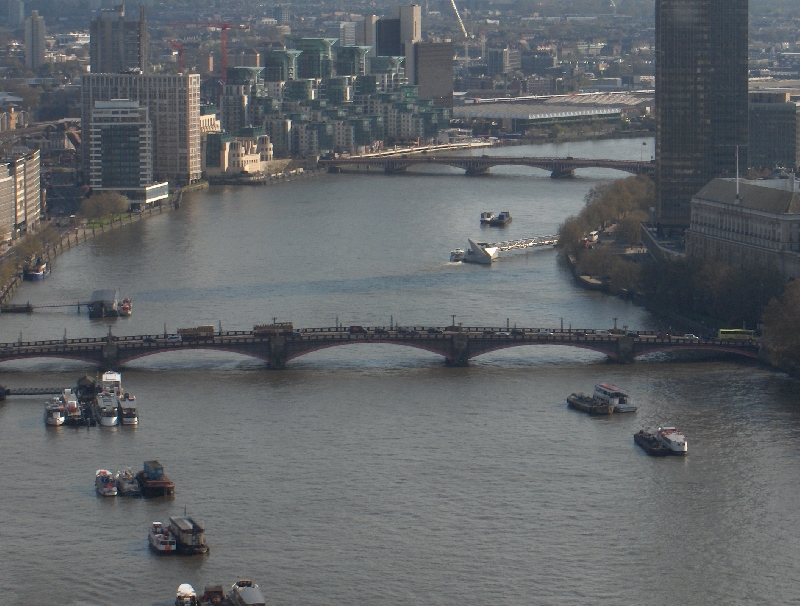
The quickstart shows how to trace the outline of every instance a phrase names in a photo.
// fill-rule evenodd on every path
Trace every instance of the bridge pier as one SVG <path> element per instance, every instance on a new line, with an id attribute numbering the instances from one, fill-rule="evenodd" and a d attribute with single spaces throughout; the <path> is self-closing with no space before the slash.
<path id="1" fill-rule="evenodd" d="M 387 174 L 394 174 L 405 173 L 407 169 L 407 165 L 399 165 L 392 162 L 387 162 L 384 166 L 384 172 Z"/>
<path id="2" fill-rule="evenodd" d="M 574 169 L 568 168 L 556 167 L 551 173 L 550 177 L 553 179 L 564 179 L 575 178 Z"/>
<path id="3" fill-rule="evenodd" d="M 632 364 L 634 361 L 634 341 L 633 337 L 621 336 L 616 339 L 617 343 L 617 357 L 614 361 L 621 364 Z"/>
<path id="4" fill-rule="evenodd" d="M 342 172 L 342 171 L 341 167 L 333 165 L 329 165 L 328 168 L 328 173 L 330 173 L 337 174 Z"/>
<path id="5" fill-rule="evenodd" d="M 447 358 L 447 365 L 453 367 L 467 367 L 469 358 L 469 344 L 468 335 L 461 333 L 452 335 L 449 350 L 450 348 L 450 357 Z"/>
<path id="6" fill-rule="evenodd" d="M 274 336 L 269 339 L 269 355 L 268 368 L 271 370 L 284 370 L 286 367 L 287 350 L 285 337 L 281 336 Z"/>
<path id="7" fill-rule="evenodd" d="M 468 166 L 466 169 L 466 176 L 474 176 L 487 175 L 490 171 L 490 167 Z"/>
<path id="8" fill-rule="evenodd" d="M 116 369 L 119 365 L 119 355 L 117 343 L 109 333 L 105 340 L 102 351 L 102 368 L 105 370 L 111 370 Z"/>

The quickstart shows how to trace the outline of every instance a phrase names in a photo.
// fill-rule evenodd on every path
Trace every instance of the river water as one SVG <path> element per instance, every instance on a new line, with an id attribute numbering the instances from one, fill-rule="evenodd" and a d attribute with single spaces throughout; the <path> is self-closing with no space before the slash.
<path id="1" fill-rule="evenodd" d="M 609 365 L 601 355 L 565 347 L 529 346 L 480 356 L 467 368 L 447 368 L 436 355 L 396 346 L 362 344 L 317 352 L 290 362 L 287 371 L 267 371 L 261 362 L 232 354 L 184 352 L 141 358 L 122 370 L 125 389 L 136 394 L 142 422 L 138 428 L 44 428 L 40 398 L 12 398 L 0 404 L 0 496 L 4 518 L 0 528 L 0 602 L 4 604 L 171 605 L 178 584 L 231 584 L 240 576 L 259 582 L 270 604 L 452 604 L 789 603 L 797 601 L 800 406 L 796 381 L 742 359 L 655 356 L 628 366 Z M 86 300 L 93 289 L 118 287 L 134 300 L 132 318 L 94 322 L 70 307 L 2 317 L 3 341 L 100 335 L 158 333 L 184 326 L 221 323 L 223 330 L 244 330 L 276 318 L 300 326 L 450 324 L 452 314 L 465 325 L 578 326 L 656 328 L 646 311 L 619 300 L 577 288 L 551 249 L 506 256 L 490 267 L 448 263 L 449 252 L 472 237 L 487 241 L 553 233 L 563 218 L 578 211 L 589 188 L 620 173 L 586 169 L 575 180 L 555 181 L 535 168 L 495 168 L 489 177 L 469 178 L 443 166 L 419 176 L 333 175 L 262 188 L 219 188 L 185 197 L 182 208 L 101 236 L 57 258 L 47 281 L 20 287 L 14 302 L 50 303 Z M 138 467 L 152 457 L 160 460 L 177 487 L 174 500 L 103 499 L 94 495 L 94 470 Z M 159 558 L 147 550 L 148 524 L 185 510 L 205 523 L 210 556 Z M 566 409 L 565 396 L 604 379 L 629 388 L 640 407 L 637 414 L 597 420 Z M 76 361 L 5 362 L 0 379 L 5 386 L 70 385 L 91 367 Z M 486 153 L 591 156 L 639 160 L 653 141 L 625 140 L 497 149 Z M 684 458 L 649 459 L 631 441 L 635 430 L 671 423 L 678 425 L 689 438 L 690 454 Z M 503 231 L 478 226 L 483 210 L 510 210 L 515 221 Z"/>

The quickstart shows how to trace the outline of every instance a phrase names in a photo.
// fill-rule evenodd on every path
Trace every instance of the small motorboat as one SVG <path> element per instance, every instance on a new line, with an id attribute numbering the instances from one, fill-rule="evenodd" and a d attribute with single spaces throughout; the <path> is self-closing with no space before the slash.
<path id="1" fill-rule="evenodd" d="M 117 485 L 114 477 L 109 470 L 101 469 L 96 471 L 96 479 L 95 483 L 96 487 L 96 492 L 101 496 L 116 496 L 118 493 Z"/>
<path id="2" fill-rule="evenodd" d="M 197 606 L 198 602 L 197 595 L 193 587 L 189 583 L 184 583 L 178 587 L 176 595 L 175 606 Z"/>
<path id="3" fill-rule="evenodd" d="M 60 426 L 64 424 L 66 419 L 66 412 L 65 407 L 61 399 L 57 397 L 50 399 L 45 405 L 44 416 L 45 425 L 50 426 Z"/>
<path id="4" fill-rule="evenodd" d="M 132 311 L 132 306 L 131 299 L 126 297 L 122 301 L 119 310 L 119 316 L 127 317 L 131 315 Z"/>
<path id="5" fill-rule="evenodd" d="M 489 224 L 493 220 L 495 216 L 493 212 L 482 212 L 480 218 L 480 224 L 484 225 Z"/>
<path id="6" fill-rule="evenodd" d="M 450 253 L 450 262 L 463 262 L 465 257 L 465 251 L 459 248 L 457 248 Z"/>
<path id="7" fill-rule="evenodd" d="M 131 468 L 127 468 L 117 472 L 115 476 L 116 486 L 117 484 L 118 495 L 125 496 L 141 496 L 141 487 L 134 473 Z"/>
<path id="8" fill-rule="evenodd" d="M 161 522 L 153 522 L 148 534 L 148 539 L 151 549 L 159 553 L 171 554 L 177 552 L 177 546 L 175 537 L 170 532 L 168 528 L 164 528 Z"/>

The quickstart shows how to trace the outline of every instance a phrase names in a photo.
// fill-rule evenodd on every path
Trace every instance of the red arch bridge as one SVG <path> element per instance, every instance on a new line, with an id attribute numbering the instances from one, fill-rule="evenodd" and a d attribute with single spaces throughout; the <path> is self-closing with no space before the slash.
<path id="1" fill-rule="evenodd" d="M 132 360 L 154 354 L 201 349 L 233 352 L 265 360 L 269 369 L 284 369 L 289 361 L 318 350 L 345 345 L 377 343 L 413 347 L 441 355 L 449 366 L 467 366 L 470 359 L 489 352 L 518 346 L 566 346 L 592 350 L 607 355 L 610 360 L 622 363 L 632 363 L 636 357 L 657 352 L 677 350 L 728 352 L 752 358 L 759 358 L 760 345 L 755 341 L 706 339 L 660 336 L 653 332 L 644 331 L 613 335 L 607 331 L 528 328 L 466 327 L 412 327 L 392 329 L 359 326 L 349 328 L 313 328 L 299 329 L 283 334 L 265 335 L 247 331 L 220 332 L 195 338 L 173 335 L 151 335 L 117 336 L 110 333 L 104 337 L 0 344 L 0 361 L 43 358 L 66 358 L 93 363 L 102 368 L 117 368 Z"/>
<path id="2" fill-rule="evenodd" d="M 411 166 L 426 165 L 447 165 L 463 169 L 467 175 L 478 175 L 488 173 L 491 167 L 504 165 L 527 166 L 550 171 L 552 178 L 574 178 L 574 170 L 581 168 L 609 168 L 635 174 L 654 176 L 656 166 L 654 161 L 630 161 L 606 159 L 531 157 L 471 156 L 452 156 L 446 155 L 438 156 L 415 154 L 409 155 L 378 157 L 344 157 L 320 160 L 320 164 L 332 172 L 341 172 L 344 167 L 359 170 L 380 169 L 387 173 L 392 174 L 406 172 Z"/>

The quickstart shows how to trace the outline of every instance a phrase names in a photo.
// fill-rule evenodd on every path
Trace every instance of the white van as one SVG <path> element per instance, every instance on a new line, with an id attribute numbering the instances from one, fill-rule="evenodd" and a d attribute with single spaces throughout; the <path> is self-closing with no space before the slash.
<path id="1" fill-rule="evenodd" d="M 610 336 L 610 334 L 608 330 L 596 330 L 595 333 L 596 336 Z"/>

